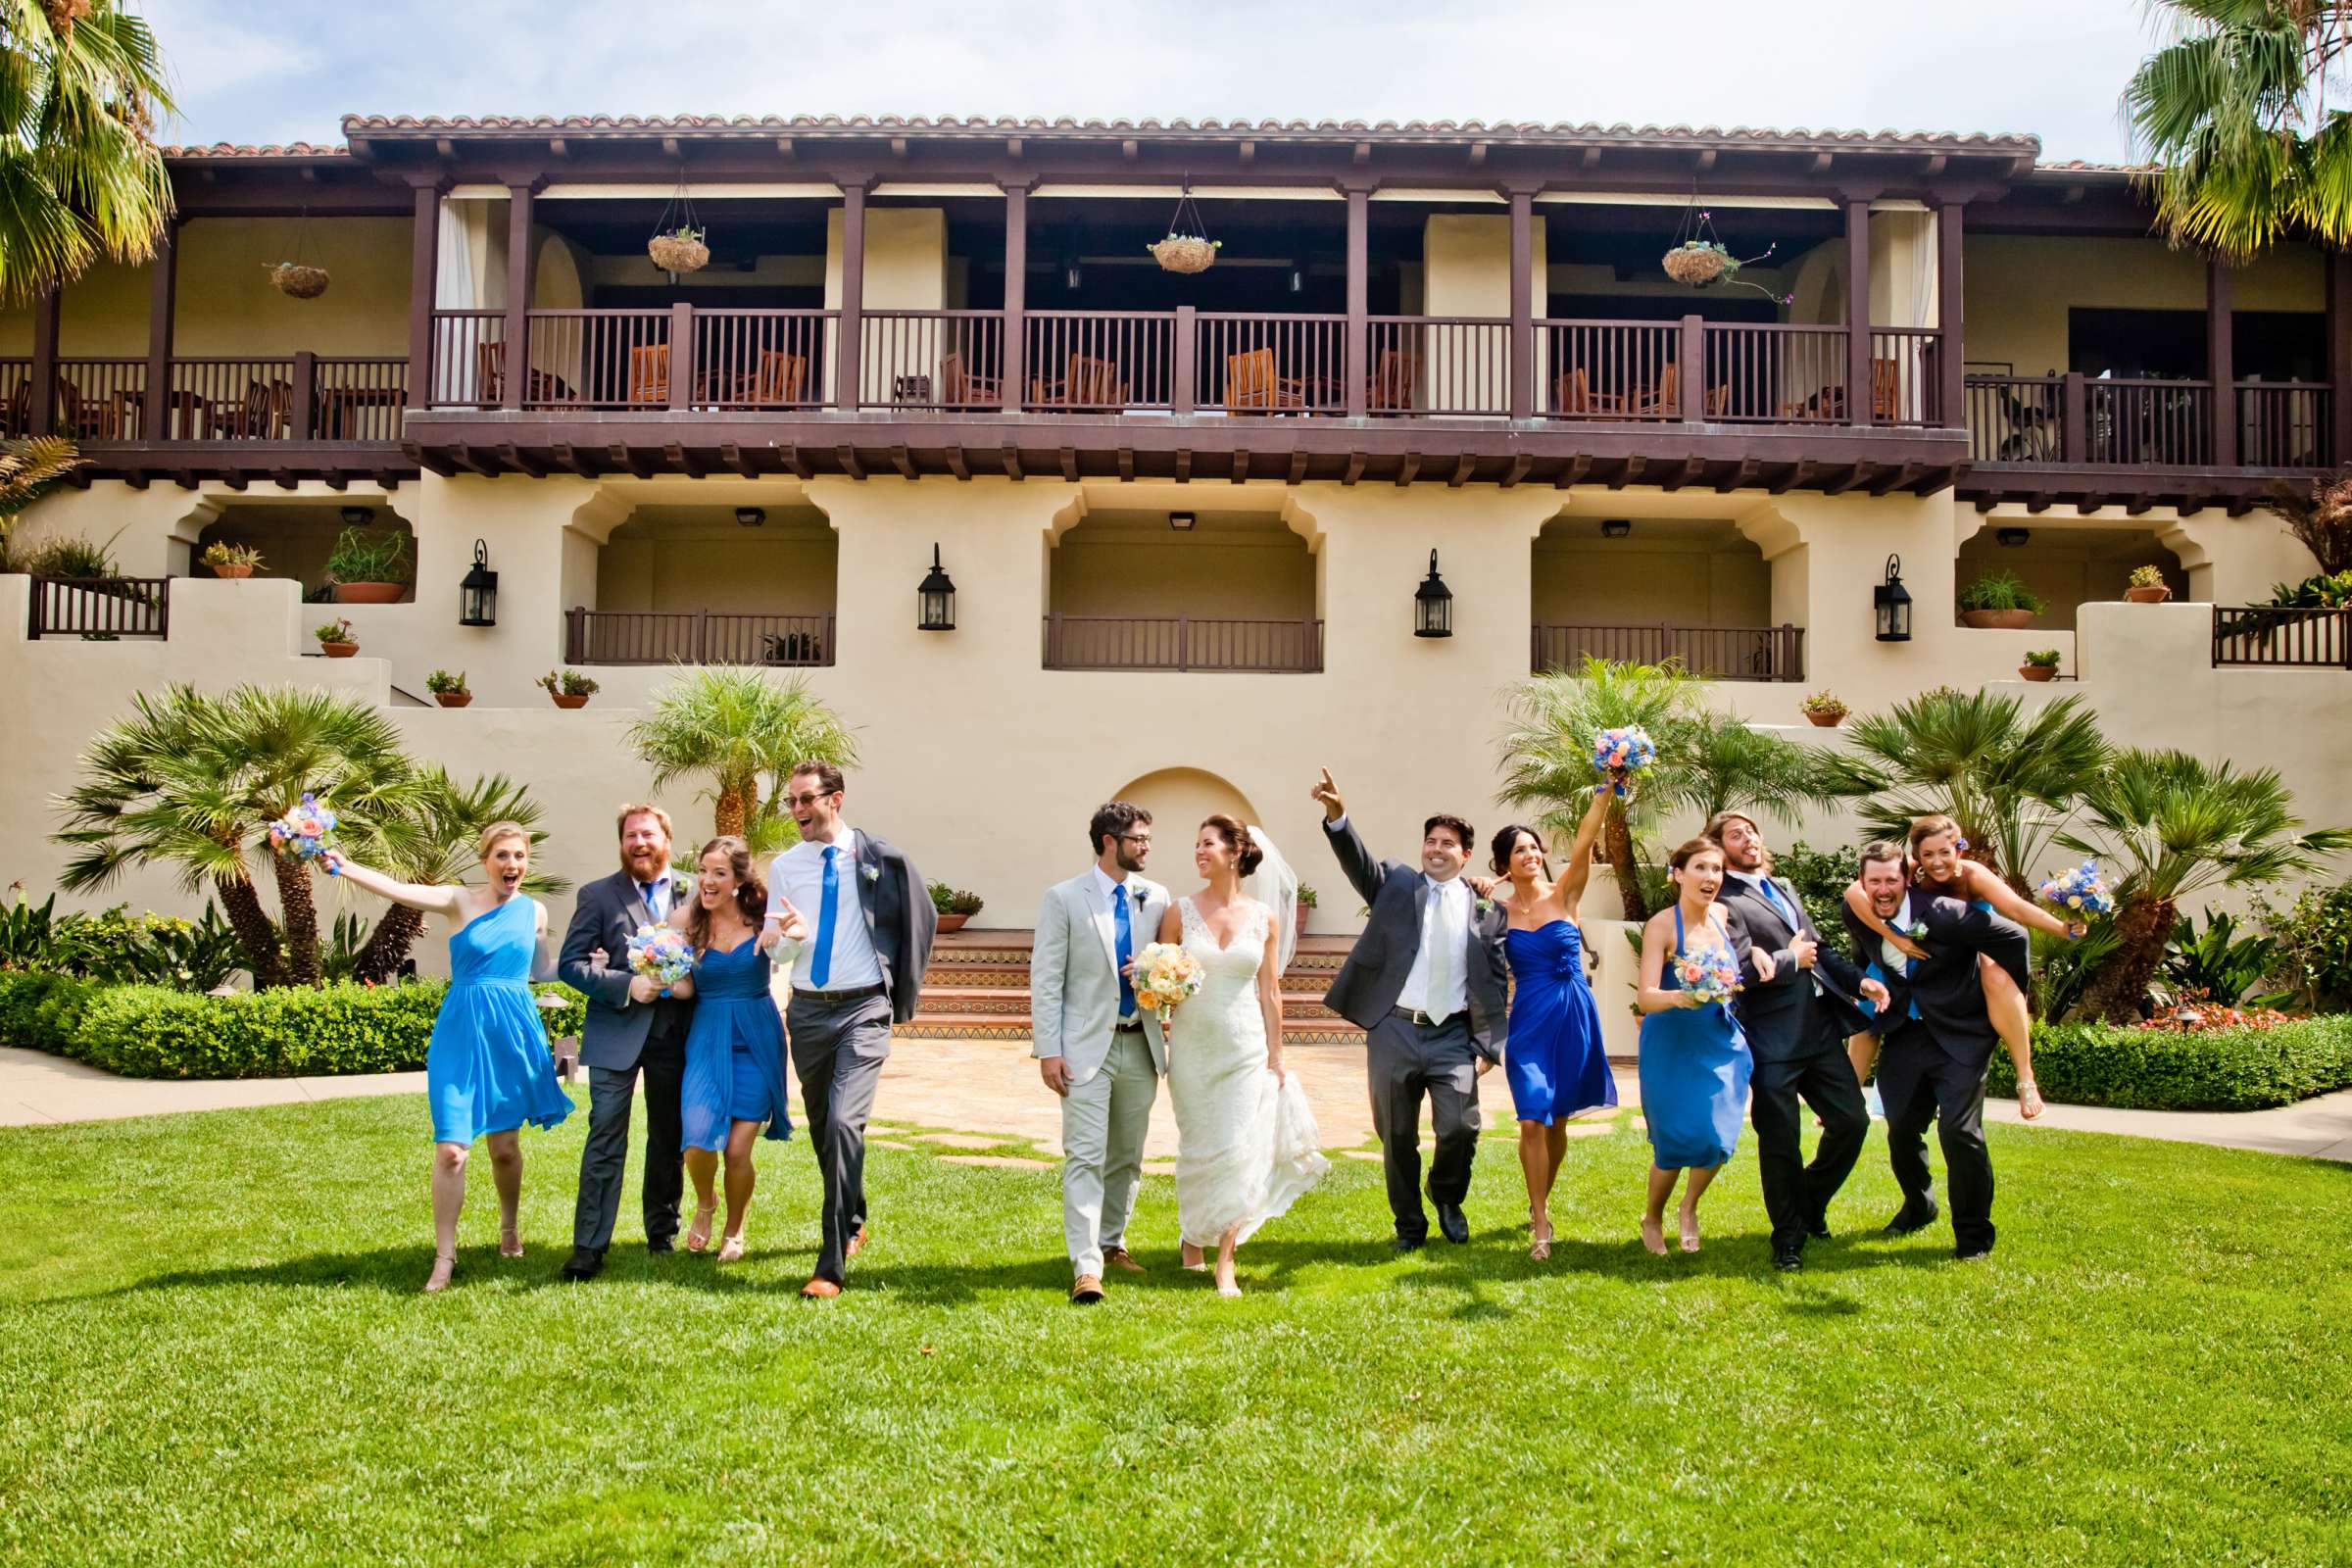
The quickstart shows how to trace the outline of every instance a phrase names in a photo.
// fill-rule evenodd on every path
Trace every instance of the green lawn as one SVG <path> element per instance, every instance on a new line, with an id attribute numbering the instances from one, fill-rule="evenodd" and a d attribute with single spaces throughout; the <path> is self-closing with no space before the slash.
<path id="1" fill-rule="evenodd" d="M 1527 1260 L 1510 1144 L 1482 1151 L 1470 1246 L 1392 1257 L 1377 1165 L 1353 1160 L 1243 1254 L 1246 1300 L 1228 1303 L 1174 1267 L 1172 1183 L 1149 1178 L 1138 1232 L 1155 1275 L 1088 1312 L 1065 1305 L 1055 1174 L 945 1165 L 926 1152 L 876 1152 L 870 1168 L 877 1240 L 837 1303 L 799 1300 L 815 1237 L 808 1145 L 766 1146 L 751 1260 L 648 1259 L 628 1219 L 603 1280 L 575 1289 L 558 1281 L 583 1119 L 527 1140 L 526 1260 L 497 1260 L 485 1161 L 453 1292 L 416 1295 L 430 1257 L 422 1103 L 408 1098 L 0 1133 L 0 1563 L 1202 1562 L 2342 1562 L 2352 1559 L 2352 1293 L 2344 1268 L 2352 1169 L 2220 1150 L 1995 1127 L 2003 1241 L 1990 1263 L 1954 1265 L 1945 1231 L 1891 1245 L 1874 1235 L 1896 1201 L 1877 1138 L 1803 1276 L 1770 1273 L 1750 1149 L 1708 1199 L 1711 1244 L 1699 1258 L 1648 1259 L 1633 1238 L 1645 1148 L 1632 1127 L 1571 1144 L 1551 1262 Z"/>

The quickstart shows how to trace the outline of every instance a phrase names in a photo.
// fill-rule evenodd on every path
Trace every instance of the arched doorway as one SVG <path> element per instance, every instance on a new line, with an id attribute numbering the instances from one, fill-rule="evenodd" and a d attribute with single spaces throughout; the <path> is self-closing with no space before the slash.
<path id="1" fill-rule="evenodd" d="M 1253 807 L 1238 789 L 1218 775 L 1187 766 L 1154 771 L 1137 778 L 1107 798 L 1140 805 L 1152 814 L 1156 855 L 1150 867 L 1155 878 L 1181 887 L 1190 874 L 1192 843 L 1200 823 L 1211 814 L 1226 813 L 1254 824 L 1258 819 Z"/>

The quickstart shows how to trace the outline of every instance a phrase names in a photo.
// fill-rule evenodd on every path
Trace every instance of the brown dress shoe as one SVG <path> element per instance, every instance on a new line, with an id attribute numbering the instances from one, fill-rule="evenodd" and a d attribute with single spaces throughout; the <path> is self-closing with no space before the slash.
<path id="1" fill-rule="evenodd" d="M 845 1259 L 857 1257 L 867 1244 L 867 1231 L 861 1225 L 848 1242 L 845 1250 Z"/>
<path id="2" fill-rule="evenodd" d="M 801 1293 L 805 1298 L 817 1299 L 829 1299 L 838 1297 L 843 1289 L 839 1283 L 819 1277 L 809 1279 L 803 1288 Z"/>
<path id="3" fill-rule="evenodd" d="M 1103 1254 L 1105 1263 L 1126 1273 L 1140 1275 L 1148 1273 L 1148 1269 L 1143 1265 L 1124 1248 L 1112 1248 Z"/>
<path id="4" fill-rule="evenodd" d="M 1091 1304 L 1101 1301 L 1104 1295 L 1101 1279 L 1092 1275 L 1081 1275 L 1076 1279 L 1070 1294 L 1072 1304 Z"/>

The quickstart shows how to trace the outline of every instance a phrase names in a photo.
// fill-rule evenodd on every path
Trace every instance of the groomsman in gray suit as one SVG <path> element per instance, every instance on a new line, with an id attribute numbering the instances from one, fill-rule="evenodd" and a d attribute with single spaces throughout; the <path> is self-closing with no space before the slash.
<path id="1" fill-rule="evenodd" d="M 1075 1276 L 1070 1299 L 1081 1305 L 1102 1300 L 1105 1265 L 1136 1275 L 1147 1272 L 1123 1245 L 1140 1181 L 1146 1136 L 1166 1055 L 1156 1012 L 1139 1007 L 1130 979 L 1135 953 L 1152 941 L 1168 906 L 1167 891 L 1141 876 L 1152 843 L 1152 814 L 1129 802 L 1109 802 L 1095 811 L 1088 830 L 1097 860 L 1087 871 L 1048 891 L 1035 929 L 1030 974 L 1033 1049 L 1045 1085 L 1062 1099 L 1064 1237 Z"/>
<path id="2" fill-rule="evenodd" d="M 1369 921 L 1325 999 L 1326 1004 L 1367 1031 L 1367 1070 L 1375 1128 L 1381 1142 L 1397 1251 L 1411 1251 L 1426 1243 L 1428 1224 L 1420 1193 L 1419 1122 L 1422 1099 L 1430 1100 L 1436 1145 L 1427 1190 L 1446 1241 L 1464 1244 L 1470 1234 L 1463 1210 L 1482 1120 L 1476 1081 L 1501 1060 L 1507 1033 L 1505 912 L 1463 881 L 1474 830 L 1461 818 L 1439 814 L 1425 822 L 1419 868 L 1375 858 L 1349 821 L 1328 768 L 1310 793 L 1326 811 L 1325 832 L 1347 876 L 1370 909 Z"/>

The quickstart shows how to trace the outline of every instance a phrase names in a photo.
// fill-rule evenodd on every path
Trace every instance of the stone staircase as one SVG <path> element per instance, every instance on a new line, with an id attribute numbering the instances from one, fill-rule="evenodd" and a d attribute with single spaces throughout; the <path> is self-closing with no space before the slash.
<path id="1" fill-rule="evenodd" d="M 1029 964 L 1032 931 L 966 929 L 940 936 L 936 941 L 917 1016 L 894 1031 L 902 1039 L 1027 1040 L 1030 1035 Z M 1352 942 L 1348 937 L 1303 935 L 1282 983 L 1286 1043 L 1297 1045 L 1361 1045 L 1363 1032 L 1323 1005 L 1322 998 L 1344 961 Z"/>

